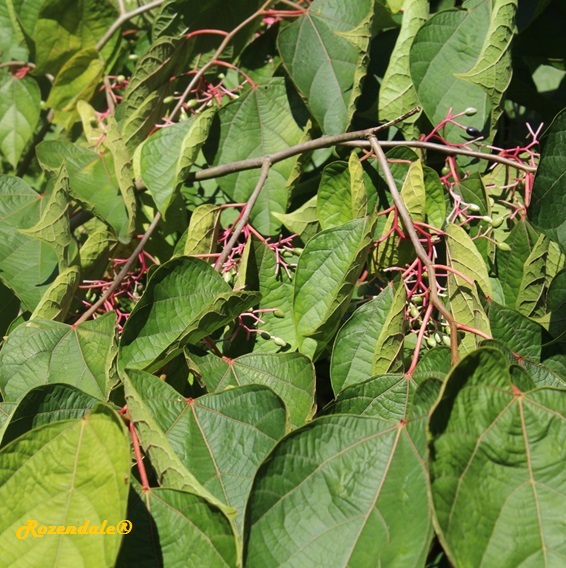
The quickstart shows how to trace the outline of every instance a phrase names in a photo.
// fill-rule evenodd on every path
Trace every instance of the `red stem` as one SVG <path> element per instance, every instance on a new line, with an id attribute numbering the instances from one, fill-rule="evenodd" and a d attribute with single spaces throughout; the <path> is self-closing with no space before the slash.
<path id="1" fill-rule="evenodd" d="M 142 484 L 142 488 L 149 491 L 150 487 L 144 464 L 138 437 L 134 427 L 133 421 L 130 421 L 129 426 L 130 433 L 132 438 L 133 447 L 139 473 Z"/>

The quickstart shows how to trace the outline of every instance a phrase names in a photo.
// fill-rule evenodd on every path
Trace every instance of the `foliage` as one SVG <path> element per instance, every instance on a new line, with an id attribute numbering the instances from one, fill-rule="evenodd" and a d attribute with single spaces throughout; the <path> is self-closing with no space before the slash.
<path id="1" fill-rule="evenodd" d="M 441 0 L 239 0 L 233 1 L 154 0 L 143 5 L 131 0 L 0 0 L 0 324 L 3 336 L 0 357 L 0 559 L 9 566 L 501 566 L 565 566 L 563 516 L 566 505 L 566 318 L 566 112 L 564 51 L 557 42 L 566 13 L 560 0 Z M 87 521 L 91 527 L 117 527 L 113 533 L 63 534 Z"/>

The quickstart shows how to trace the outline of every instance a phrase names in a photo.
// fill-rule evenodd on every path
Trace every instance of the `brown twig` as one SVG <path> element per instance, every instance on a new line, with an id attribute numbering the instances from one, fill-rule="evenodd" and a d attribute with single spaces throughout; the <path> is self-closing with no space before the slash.
<path id="1" fill-rule="evenodd" d="M 104 303 L 119 286 L 127 275 L 132 265 L 144 248 L 148 240 L 161 219 L 161 214 L 157 213 L 135 249 L 124 264 L 122 268 L 111 284 L 100 297 L 88 310 L 83 313 L 75 323 L 75 326 L 88 320 Z"/>
<path id="2" fill-rule="evenodd" d="M 173 120 L 184 104 L 185 100 L 201 78 L 205 74 L 207 70 L 215 64 L 215 60 L 219 59 L 226 47 L 238 32 L 258 17 L 273 0 L 268 0 L 255 12 L 226 35 L 222 42 L 210 60 L 197 71 L 188 85 L 168 118 L 169 120 Z"/>
<path id="3" fill-rule="evenodd" d="M 391 148 L 399 146 L 403 146 L 413 148 L 426 149 L 452 155 L 462 155 L 503 164 L 530 173 L 535 173 L 537 168 L 514 160 L 493 154 L 456 147 L 447 146 L 430 142 L 411 140 L 406 141 L 380 141 L 381 148 Z M 359 140 L 353 140 L 342 143 L 342 145 L 360 148 L 366 148 L 371 146 L 370 142 L 361 139 Z"/>
<path id="4" fill-rule="evenodd" d="M 395 119 L 379 126 L 368 129 L 352 132 L 322 136 L 316 139 L 298 144 L 277 152 L 260 157 L 247 159 L 205 169 L 194 173 L 189 176 L 189 180 L 193 180 L 197 181 L 221 177 L 237 172 L 252 169 L 261 168 L 265 159 L 268 159 L 272 165 L 291 157 L 307 152 L 322 148 L 334 146 L 352 140 L 360 138 L 367 138 L 373 134 L 390 127 L 406 119 L 419 111 L 420 107 L 415 107 L 406 113 Z"/>
<path id="5" fill-rule="evenodd" d="M 369 135 L 369 143 L 376 157 L 384 175 L 392 197 L 407 234 L 414 248 L 417 255 L 425 267 L 429 277 L 429 282 L 430 300 L 439 313 L 444 316 L 450 327 L 450 343 L 452 359 L 452 365 L 454 365 L 459 361 L 457 335 L 457 324 L 451 313 L 446 308 L 438 294 L 438 287 L 434 264 L 427 254 L 414 227 L 411 217 L 398 190 L 386 157 L 384 152 L 375 134 Z"/>
<path id="6" fill-rule="evenodd" d="M 227 259 L 242 231 L 244 227 L 248 222 L 252 210 L 268 177 L 269 171 L 272 164 L 269 158 L 264 158 L 262 164 L 261 173 L 255 188 L 247 202 L 237 223 L 230 239 L 223 249 L 214 266 L 215 270 L 221 271 L 224 263 Z"/>
<path id="7" fill-rule="evenodd" d="M 102 49 L 111 38 L 116 31 L 127 21 L 138 15 L 142 14 L 162 4 L 165 0 L 153 0 L 153 1 L 143 5 L 129 12 L 121 13 L 98 42 L 95 47 L 97 51 L 101 51 Z"/>

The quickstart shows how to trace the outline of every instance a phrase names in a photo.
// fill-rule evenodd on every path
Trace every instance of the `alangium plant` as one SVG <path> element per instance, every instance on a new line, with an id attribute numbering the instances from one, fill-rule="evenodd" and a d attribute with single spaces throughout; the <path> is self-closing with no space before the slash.
<path id="1" fill-rule="evenodd" d="M 566 352 L 566 130 L 564 52 L 559 43 L 566 17 L 562 1 L 427 0 L 152 0 L 0 0 L 0 324 L 3 338 L 0 353 L 0 565 L 5 566 L 161 566 L 502 567 L 566 565 L 564 514 L 566 510 Z"/>

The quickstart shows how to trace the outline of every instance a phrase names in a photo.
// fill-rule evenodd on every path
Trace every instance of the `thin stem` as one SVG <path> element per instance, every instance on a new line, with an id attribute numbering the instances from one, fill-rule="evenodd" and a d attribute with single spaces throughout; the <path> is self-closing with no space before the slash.
<path id="1" fill-rule="evenodd" d="M 434 307 L 431 302 L 427 307 L 423 319 L 422 324 L 419 330 L 411 364 L 408 370 L 405 374 L 411 376 L 418 363 L 420 351 L 422 344 L 427 325 L 432 313 L 433 307 Z"/>
<path id="2" fill-rule="evenodd" d="M 263 11 L 273 0 L 267 0 L 259 9 L 233 29 L 224 39 L 212 57 L 213 58 L 197 71 L 181 96 L 178 102 L 172 111 L 169 117 L 169 120 L 173 120 L 176 115 L 181 109 L 187 97 L 207 70 L 215 64 L 215 60 L 219 59 L 225 49 L 230 42 L 239 31 L 258 17 L 260 16 Z"/>
<path id="3" fill-rule="evenodd" d="M 85 312 L 80 317 L 75 323 L 75 326 L 86 321 L 97 311 L 99 307 L 103 305 L 112 294 L 120 285 L 129 272 L 131 267 L 142 251 L 154 230 L 161 219 L 161 214 L 157 213 L 135 249 L 124 264 L 121 270 L 115 278 L 112 283 L 96 302 Z"/>
<path id="4" fill-rule="evenodd" d="M 143 490 L 148 490 L 150 487 L 147 475 L 144 464 L 138 437 L 137 436 L 134 425 L 131 420 L 129 423 L 129 428 L 132 439 L 133 447 L 142 486 Z"/>
<path id="5" fill-rule="evenodd" d="M 459 323 L 457 323 L 457 329 L 471 333 L 472 333 L 481 337 L 484 339 L 489 340 L 493 339 L 493 337 L 486 333 L 478 329 Z"/>
<path id="6" fill-rule="evenodd" d="M 222 251 L 216 262 L 214 267 L 216 271 L 221 271 L 224 263 L 226 261 L 238 239 L 243 229 L 248 222 L 252 210 L 268 177 L 269 171 L 272 164 L 268 158 L 264 158 L 261 169 L 261 173 L 255 188 L 247 202 L 238 222 L 235 227 L 230 239 Z"/>
<path id="7" fill-rule="evenodd" d="M 111 38 L 116 31 L 127 21 L 138 15 L 142 14 L 162 4 L 165 0 L 153 0 L 153 1 L 143 5 L 129 12 L 121 13 L 98 42 L 95 47 L 97 51 L 101 51 L 102 49 Z"/>
<path id="8" fill-rule="evenodd" d="M 201 170 L 190 175 L 188 179 L 197 181 L 225 176 L 237 172 L 262 167 L 264 160 L 268 159 L 272 165 L 276 163 L 299 154 L 343 143 L 352 140 L 362 138 L 366 138 L 380 131 L 388 128 L 406 119 L 419 111 L 420 107 L 415 107 L 406 113 L 395 119 L 379 126 L 368 129 L 353 132 L 322 136 L 316 139 L 308 141 L 262 157 L 251 158 Z"/>
<path id="9" fill-rule="evenodd" d="M 518 161 L 503 157 L 498 155 L 456 147 L 447 146 L 440 144 L 430 142 L 411 140 L 406 141 L 380 141 L 381 148 L 390 148 L 398 146 L 432 150 L 451 155 L 462 155 L 499 163 L 530 173 L 535 173 L 537 170 L 536 166 L 531 166 Z M 342 145 L 364 148 L 372 145 L 365 140 L 352 140 L 342 143 Z"/>
<path id="10" fill-rule="evenodd" d="M 451 272 L 455 274 L 465 281 L 468 284 L 472 287 L 474 286 L 474 282 L 468 277 L 460 271 L 450 266 L 439 264 L 435 263 L 437 264 L 434 264 L 435 269 L 446 270 L 447 272 Z"/>
<path id="11" fill-rule="evenodd" d="M 451 333 L 450 341 L 451 345 L 452 363 L 454 366 L 459 360 L 457 341 L 457 329 L 455 320 L 447 309 L 438 295 L 438 287 L 434 264 L 429 258 L 423 246 L 420 241 L 409 213 L 398 190 L 386 157 L 375 134 L 370 134 L 369 141 L 372 149 L 375 154 L 383 172 L 391 194 L 408 236 L 414 248 L 417 255 L 425 266 L 429 276 L 429 282 L 430 300 L 439 313 L 443 315 L 450 327 Z"/>

